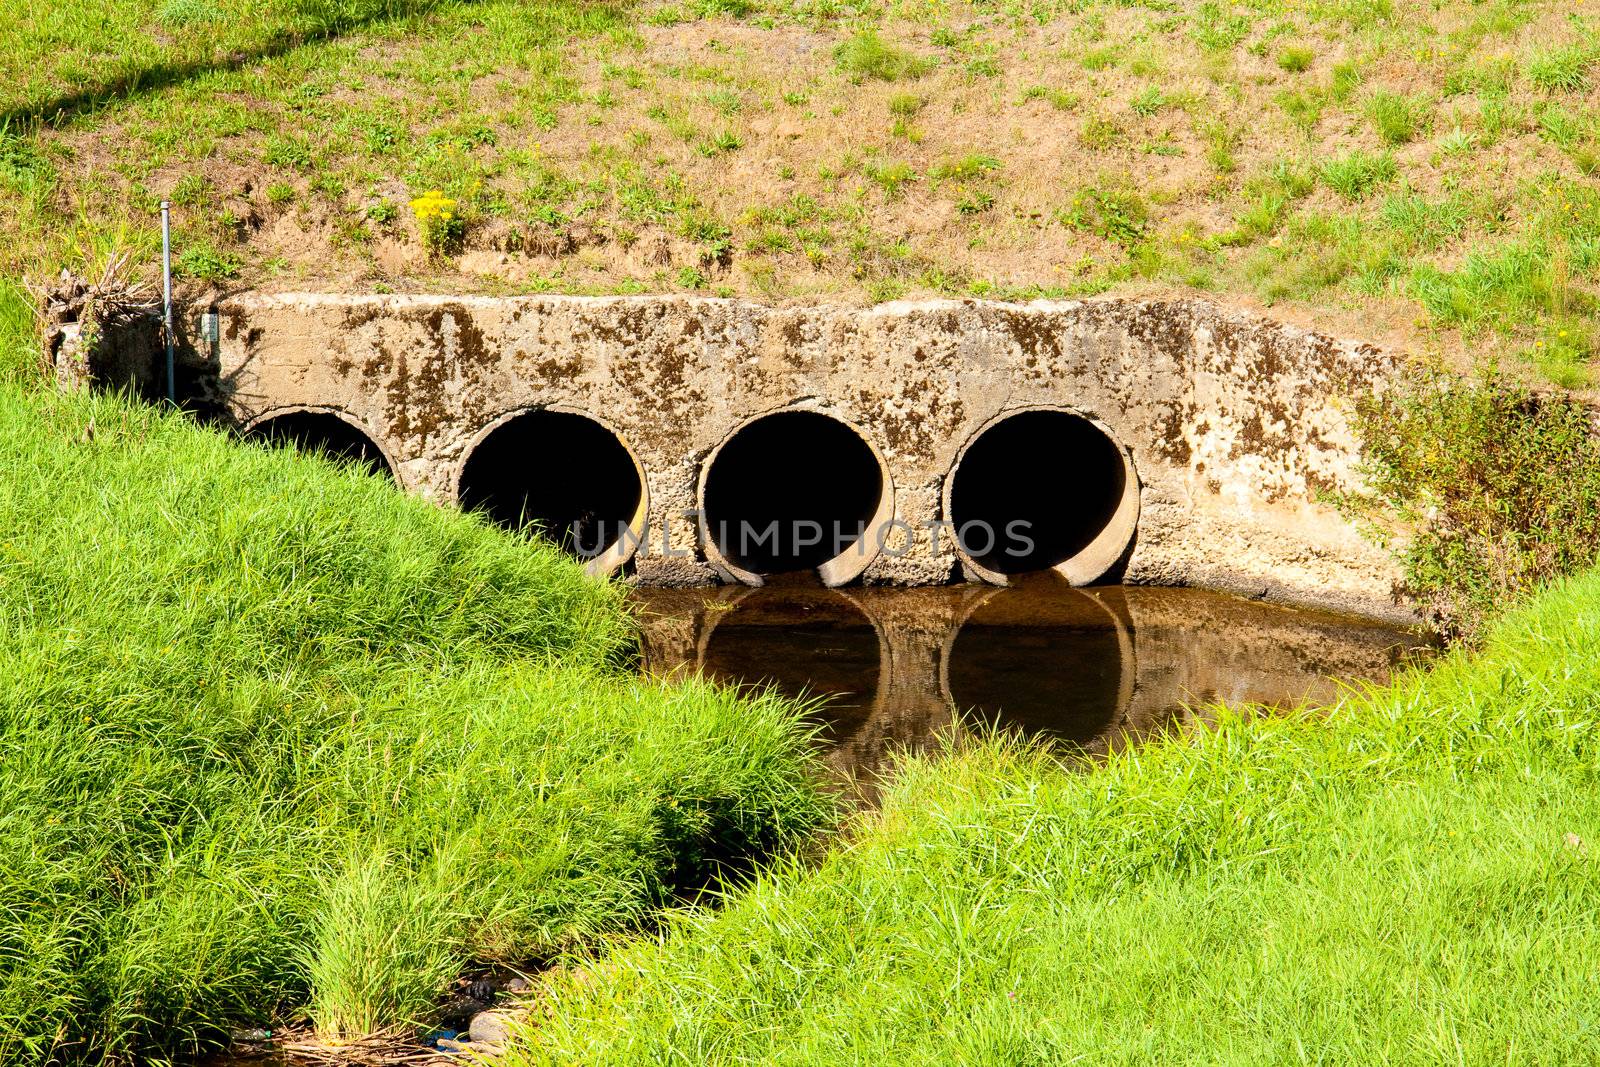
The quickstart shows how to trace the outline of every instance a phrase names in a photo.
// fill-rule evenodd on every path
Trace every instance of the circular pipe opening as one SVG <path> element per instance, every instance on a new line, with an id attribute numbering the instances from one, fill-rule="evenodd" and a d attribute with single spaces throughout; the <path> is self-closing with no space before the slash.
<path id="1" fill-rule="evenodd" d="M 386 473 L 393 479 L 394 472 L 388 458 L 370 435 L 346 418 L 330 411 L 299 409 L 266 416 L 255 421 L 244 430 L 245 437 L 274 447 L 291 447 L 302 452 L 319 454 L 335 461 L 359 466 L 373 473 Z"/>
<path id="2" fill-rule="evenodd" d="M 588 564 L 591 573 L 606 573 L 622 565 L 637 550 L 644 533 L 647 493 L 643 470 L 618 433 L 585 415 L 548 408 L 519 413 L 491 427 L 471 450 L 461 470 L 456 492 L 462 508 L 482 513 L 492 521 L 511 530 L 535 532 Z"/>
<path id="3" fill-rule="evenodd" d="M 1099 423 L 1075 412 L 1056 409 L 1029 409 L 1001 416 L 979 432 L 958 457 L 946 490 L 946 513 L 954 529 L 957 550 L 970 572 L 985 580 L 1005 585 L 1011 575 L 1055 569 L 1075 585 L 1089 584 L 1105 575 L 1124 555 L 1136 531 L 1139 506 L 1138 482 L 1129 457 Z"/>
<path id="4" fill-rule="evenodd" d="M 892 495 L 885 465 L 872 447 L 853 428 L 829 416 L 809 411 L 783 411 L 757 418 L 736 431 L 709 457 L 701 483 L 702 520 L 708 558 L 735 579 L 758 586 L 766 575 L 815 570 L 826 585 L 835 586 L 857 577 L 877 554 L 880 539 L 875 533 L 887 519 Z"/>

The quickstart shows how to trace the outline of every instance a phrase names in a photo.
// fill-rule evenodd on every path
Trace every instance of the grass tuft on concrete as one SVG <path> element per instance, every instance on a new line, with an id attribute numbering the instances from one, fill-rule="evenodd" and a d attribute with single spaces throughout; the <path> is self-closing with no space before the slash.
<path id="1" fill-rule="evenodd" d="M 701 1063 L 1096 1064 L 1330 1062 L 1567 1064 L 1592 1060 L 1596 1033 L 1593 981 L 1600 959 L 1600 573 L 1553 587 L 1500 624 L 1477 654 L 1454 653 L 1433 669 L 1351 698 L 1327 714 L 1268 718 L 1226 712 L 1214 730 L 1117 755 L 1092 773 L 1002 740 L 902 764 L 880 814 L 867 817 L 819 865 L 777 868 L 722 909 L 681 919 L 659 943 L 641 943 L 558 980 L 511 1064 Z"/>
<path id="2" fill-rule="evenodd" d="M 721 866 L 789 847 L 826 818 L 827 803 L 814 784 L 807 732 L 788 705 L 698 685 L 668 686 L 636 679 L 623 665 L 633 637 L 617 587 L 596 582 L 554 551 L 397 492 L 384 480 L 283 451 L 267 451 L 115 399 L 30 397 L 0 386 L 0 827 L 10 855 L 0 874 L 0 1062 L 140 1062 L 212 1048 L 234 1027 L 310 1018 L 323 1032 L 355 1034 L 429 1019 L 446 983 L 472 964 L 533 964 L 580 941 L 649 921 L 656 909 L 717 880 Z"/>

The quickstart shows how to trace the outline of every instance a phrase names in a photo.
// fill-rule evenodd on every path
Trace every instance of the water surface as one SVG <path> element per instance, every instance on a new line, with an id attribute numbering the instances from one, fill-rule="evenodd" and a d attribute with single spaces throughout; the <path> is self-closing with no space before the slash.
<path id="1" fill-rule="evenodd" d="M 640 588 L 634 594 L 643 622 L 644 669 L 659 676 L 697 670 L 737 685 L 770 685 L 788 694 L 826 698 L 816 715 L 831 763 L 858 780 L 871 781 L 895 749 L 927 749 L 955 724 L 985 725 L 1050 739 L 1097 754 L 1207 716 L 1206 707 L 1220 702 L 1285 707 L 1328 704 L 1353 685 L 1385 682 L 1397 665 L 1420 654 L 1424 643 L 1413 631 L 1362 618 L 1259 602 L 1204 590 L 1125 586 L 1078 589 L 1038 578 L 1009 588 L 968 584 L 939 587 L 825 589 L 810 583 L 688 589 Z"/>

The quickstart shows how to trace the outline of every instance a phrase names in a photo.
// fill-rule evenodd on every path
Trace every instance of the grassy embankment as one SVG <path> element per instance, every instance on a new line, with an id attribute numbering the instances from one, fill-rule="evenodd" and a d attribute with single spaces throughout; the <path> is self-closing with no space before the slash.
<path id="1" fill-rule="evenodd" d="M 781 299 L 879 300 L 904 295 L 1025 297 L 1178 288 L 1254 298 L 1336 330 L 1442 351 L 1459 362 L 1493 352 L 1568 386 L 1588 383 L 1600 260 L 1600 112 L 1595 105 L 1600 9 L 1563 0 L 1376 0 L 837 4 L 827 0 L 705 0 L 625 6 L 544 0 L 115 0 L 30 3 L 0 29 L 0 110 L 13 118 L 0 143 L 0 273 L 16 276 L 130 247 L 149 263 L 158 198 L 177 202 L 182 271 L 197 283 L 533 292 L 695 291 Z M 425 251 L 407 201 L 434 187 L 458 201 L 462 246 L 441 258 Z"/>
<path id="2" fill-rule="evenodd" d="M 228 1025 L 264 1025 L 306 1013 L 325 1032 L 359 1034 L 428 1017 L 445 986 L 471 963 L 532 964 L 575 942 L 646 921 L 656 908 L 713 880 L 719 864 L 790 846 L 827 816 L 812 779 L 807 734 L 790 707 L 774 699 L 744 700 L 699 684 L 669 687 L 637 679 L 617 661 L 631 639 L 619 588 L 590 581 L 566 558 L 322 461 L 262 450 L 119 400 L 33 396 L 13 382 L 0 386 L 0 826 L 9 853 L 0 873 L 0 1063 L 149 1062 L 225 1039 Z M 26 305 L 2 300 L 6 378 L 27 378 Z"/>
<path id="3" fill-rule="evenodd" d="M 1600 577 L 1594 574 L 1551 589 L 1501 622 L 1477 654 L 1454 653 L 1431 670 L 1353 699 L 1327 717 L 1229 718 L 1216 731 L 1117 755 L 1091 775 L 1003 744 L 903 765 L 879 815 L 869 815 L 819 866 L 775 869 L 721 910 L 680 920 L 663 943 L 626 947 L 553 987 L 553 998 L 512 1063 L 1022 1064 L 1091 1063 L 1594 1063 L 1600 1027 L 1593 985 L 1600 961 Z"/>

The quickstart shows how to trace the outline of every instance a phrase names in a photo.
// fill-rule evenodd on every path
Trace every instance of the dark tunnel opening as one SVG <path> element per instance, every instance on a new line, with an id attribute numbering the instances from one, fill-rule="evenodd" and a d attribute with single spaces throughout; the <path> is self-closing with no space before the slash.
<path id="1" fill-rule="evenodd" d="M 624 443 L 610 430 L 593 419 L 575 413 L 543 410 L 521 413 L 490 432 L 467 458 L 459 483 L 459 498 L 462 508 L 480 512 L 495 522 L 510 529 L 536 531 L 579 559 L 593 559 L 627 538 L 635 548 L 642 533 L 640 517 L 644 488 L 638 464 Z"/>
<path id="2" fill-rule="evenodd" d="M 320 454 L 336 461 L 356 465 L 374 473 L 393 475 L 387 460 L 373 439 L 362 430 L 338 415 L 323 411 L 296 411 L 270 417 L 251 427 L 246 436 L 250 439 L 275 447 L 289 446 L 303 452 Z"/>
<path id="3" fill-rule="evenodd" d="M 864 537 L 875 536 L 868 528 L 881 503 L 886 484 L 874 452 L 852 428 L 828 416 L 813 412 L 789 411 L 765 416 L 740 429 L 716 454 L 706 475 L 703 500 L 704 522 L 719 552 L 732 565 L 760 575 L 812 570 L 851 550 Z"/>
<path id="4" fill-rule="evenodd" d="M 1070 412 L 1038 410 L 1013 414 L 983 431 L 967 448 L 952 476 L 949 517 L 963 550 L 978 565 L 1000 574 L 1013 575 L 1053 568 L 1082 552 L 1114 521 L 1128 481 L 1124 458 L 1116 444 L 1090 420 Z"/>

